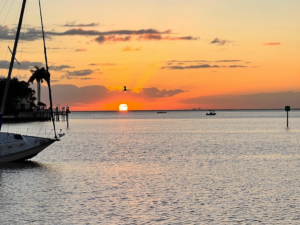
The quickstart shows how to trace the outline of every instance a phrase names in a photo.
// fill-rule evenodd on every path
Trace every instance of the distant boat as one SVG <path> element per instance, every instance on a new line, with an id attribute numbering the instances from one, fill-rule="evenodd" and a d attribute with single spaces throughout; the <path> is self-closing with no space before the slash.
<path id="1" fill-rule="evenodd" d="M 206 113 L 206 115 L 216 115 L 216 112 L 213 110 L 209 110 L 209 113 Z"/>
<path id="2" fill-rule="evenodd" d="M 165 111 L 159 111 L 156 113 L 168 113 Z"/>

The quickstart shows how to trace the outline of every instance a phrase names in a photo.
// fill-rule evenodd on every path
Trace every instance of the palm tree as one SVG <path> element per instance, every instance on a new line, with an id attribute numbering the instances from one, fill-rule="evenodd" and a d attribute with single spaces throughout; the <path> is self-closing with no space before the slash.
<path id="1" fill-rule="evenodd" d="M 28 83 L 32 83 L 36 80 L 38 82 L 39 82 L 43 83 L 44 79 L 47 83 L 49 92 L 50 108 L 51 112 L 51 116 L 53 123 L 55 135 L 55 138 L 57 138 L 56 133 L 54 120 L 53 115 L 53 111 L 52 98 L 50 82 L 50 73 L 44 67 L 40 68 L 36 66 L 35 65 L 35 70 L 29 70 L 32 72 L 32 76 L 29 78 Z"/>
<path id="2" fill-rule="evenodd" d="M 28 82 L 31 83 L 32 83 L 36 80 L 38 82 L 44 83 L 43 82 L 44 79 L 49 85 L 50 78 L 49 74 L 44 67 L 40 68 L 36 66 L 34 67 L 37 69 L 33 70 L 30 70 L 32 74 L 33 75 L 29 78 Z"/>
<path id="3" fill-rule="evenodd" d="M 43 80 L 45 80 L 49 86 L 49 76 L 47 76 L 47 72 L 44 67 L 42 68 L 38 68 L 40 67 L 35 66 L 35 70 L 30 70 L 32 74 L 28 81 L 29 83 L 33 83 L 36 79 L 37 83 L 37 98 L 38 104 L 41 100 L 41 85 L 39 84 L 43 83 Z"/>

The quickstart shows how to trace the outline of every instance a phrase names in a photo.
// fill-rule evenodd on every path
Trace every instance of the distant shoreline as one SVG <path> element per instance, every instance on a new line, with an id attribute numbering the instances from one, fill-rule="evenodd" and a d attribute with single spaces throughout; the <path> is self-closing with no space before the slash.
<path id="1" fill-rule="evenodd" d="M 192 112 L 201 111 L 205 111 L 203 112 L 211 110 L 213 109 L 209 109 L 193 110 L 173 110 L 164 110 L 158 109 L 156 110 L 128 110 L 128 112 L 151 112 L 164 111 L 169 112 L 182 111 L 188 111 Z M 279 109 L 214 109 L 212 110 L 219 111 L 276 111 L 280 110 L 285 111 L 285 109 L 283 108 Z M 72 112 L 120 112 L 117 110 L 84 110 L 78 111 L 72 110 Z M 298 110 L 296 111 L 300 110 L 300 108 L 297 108 L 293 109 L 292 107 L 291 111 Z M 123 111 L 122 113 L 124 113 Z"/>

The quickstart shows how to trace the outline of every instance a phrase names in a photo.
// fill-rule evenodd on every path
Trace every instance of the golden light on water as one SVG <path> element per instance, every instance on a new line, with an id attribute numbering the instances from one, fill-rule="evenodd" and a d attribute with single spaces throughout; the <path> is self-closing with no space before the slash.
<path id="1" fill-rule="evenodd" d="M 128 107 L 127 104 L 120 104 L 119 107 L 119 111 L 125 112 L 128 111 Z"/>

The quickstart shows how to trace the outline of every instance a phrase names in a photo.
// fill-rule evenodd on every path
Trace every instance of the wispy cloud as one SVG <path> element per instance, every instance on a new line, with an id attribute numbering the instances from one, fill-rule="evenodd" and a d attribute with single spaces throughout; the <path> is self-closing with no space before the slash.
<path id="1" fill-rule="evenodd" d="M 166 61 L 166 66 L 162 66 L 161 69 L 179 70 L 192 69 L 196 69 L 215 68 L 247 68 L 247 66 L 243 65 L 239 65 L 242 63 L 249 63 L 239 59 L 226 59 L 222 60 L 216 60 L 212 61 L 206 60 L 176 60 Z M 229 63 L 233 63 L 232 65 L 228 65 Z M 235 63 L 240 63 L 238 64 L 233 64 Z M 197 63 L 196 65 L 194 64 Z"/>
<path id="2" fill-rule="evenodd" d="M 170 29 L 163 31 L 159 31 L 155 29 L 126 30 L 114 30 L 102 32 L 97 30 L 88 30 L 81 28 L 75 28 L 64 31 L 65 32 L 47 31 L 45 32 L 46 38 L 49 38 L 57 36 L 89 36 L 93 37 L 96 36 L 93 40 L 100 44 L 107 42 L 126 42 L 134 40 L 138 41 L 163 40 L 169 41 L 180 40 L 198 40 L 198 37 L 187 36 L 177 37 L 172 35 L 174 35 Z M 26 28 L 24 31 L 24 41 L 34 41 L 42 37 L 41 31 L 34 28 Z M 14 38 L 15 30 L 5 26 L 0 26 L 0 40 L 9 40 Z M 69 23 L 64 25 L 64 27 L 78 27 L 78 25 L 83 25 L 80 27 L 92 27 L 97 25 L 96 23 L 86 24 L 77 24 Z"/>
<path id="3" fill-rule="evenodd" d="M 95 78 L 93 78 L 83 77 L 85 78 L 80 78 L 80 80 L 91 80 Z"/>
<path id="4" fill-rule="evenodd" d="M 80 49 L 75 49 L 75 51 L 80 52 L 84 52 L 88 50 L 86 49 L 78 48 Z"/>
<path id="5" fill-rule="evenodd" d="M 95 41 L 101 44 L 105 42 L 126 42 L 131 40 L 131 36 L 124 36 L 126 37 L 113 35 L 105 36 L 102 35 L 100 36 L 96 38 L 95 37 Z"/>
<path id="6" fill-rule="evenodd" d="M 71 79 L 75 78 L 76 79 L 79 77 L 83 77 L 88 76 L 92 74 L 93 74 L 94 70 L 88 69 L 84 70 L 80 70 L 70 71 L 66 71 L 65 70 L 66 74 L 61 76 L 61 78 Z"/>
<path id="7" fill-rule="evenodd" d="M 267 45 L 272 46 L 277 45 L 281 45 L 281 43 L 279 42 L 271 42 L 269 43 L 265 43 L 262 45 Z"/>
<path id="8" fill-rule="evenodd" d="M 213 61 L 201 60 L 172 60 L 170 61 L 166 61 L 169 63 L 186 63 L 195 62 L 206 63 L 211 62 Z"/>
<path id="9" fill-rule="evenodd" d="M 45 66 L 44 65 L 44 64 L 40 62 L 34 62 L 24 60 L 20 62 L 20 65 L 15 64 L 15 67 L 20 70 L 30 70 L 34 68 L 36 66 L 40 68 Z M 65 72 L 65 69 L 70 69 L 75 67 L 68 65 L 61 65 L 55 66 L 57 65 L 52 65 L 48 67 L 51 74 L 51 71 Z M 8 66 L 9 64 L 9 62 L 8 61 L 0 60 L 0 65 L 4 65 Z"/>
<path id="10" fill-rule="evenodd" d="M 210 42 L 210 44 L 223 45 L 227 44 L 228 43 L 232 43 L 232 41 L 230 41 L 223 39 L 215 38 L 214 40 Z"/>
<path id="11" fill-rule="evenodd" d="M 206 60 L 176 60 L 166 61 L 169 63 L 212 63 L 210 62 L 217 63 L 226 63 L 239 62 L 243 62 L 243 60 L 238 60 L 234 59 L 232 60 L 218 60 L 214 61 Z"/>
<path id="12" fill-rule="evenodd" d="M 88 65 L 93 66 L 98 66 L 96 65 L 103 66 L 114 66 L 118 64 L 115 63 L 92 63 Z"/>
<path id="13" fill-rule="evenodd" d="M 185 92 L 184 90 L 179 89 L 171 90 L 163 89 L 159 89 L 155 87 L 150 87 L 152 88 L 143 88 L 140 92 L 140 94 L 147 98 L 151 98 L 155 99 L 159 98 L 172 97 L 178 94 Z"/>
<path id="14" fill-rule="evenodd" d="M 21 63 L 20 61 L 20 65 L 17 65 L 16 63 L 15 67 L 21 70 L 28 70 L 33 69 L 34 66 L 41 67 L 45 66 L 44 65 L 43 63 L 39 62 L 22 61 Z M 9 62 L 5 60 L 0 60 L 0 65 L 9 65 Z"/>
<path id="15" fill-rule="evenodd" d="M 216 68 L 247 68 L 247 66 L 241 65 L 231 65 L 227 66 L 223 65 L 217 65 L 203 64 L 201 64 L 199 65 L 180 66 L 164 66 L 160 68 L 163 69 L 177 70 L 194 69 L 199 69 Z"/>
<path id="16" fill-rule="evenodd" d="M 75 35 L 94 36 L 99 36 L 94 39 L 94 40 L 99 43 L 101 44 L 105 42 L 123 42 L 135 40 L 141 41 L 142 40 L 193 40 L 197 40 L 199 39 L 191 36 L 178 37 L 170 36 L 173 32 L 171 30 L 159 31 L 155 29 L 151 29 L 129 30 L 117 30 L 102 32 L 95 30 L 85 30 L 81 28 L 77 28 L 79 29 L 71 29 L 64 32 L 46 32 L 48 35 L 53 36 Z M 163 36 L 167 34 L 170 34 L 166 36 Z"/>
<path id="17" fill-rule="evenodd" d="M 214 61 L 217 62 L 228 63 L 237 62 L 241 62 L 244 60 L 216 60 L 218 61 Z"/>
<path id="18" fill-rule="evenodd" d="M 58 66 L 50 66 L 49 68 L 50 72 L 51 70 L 56 71 L 64 71 L 65 69 L 69 69 L 74 68 L 74 67 L 67 65 L 62 65 Z"/>
<path id="19" fill-rule="evenodd" d="M 173 41 L 180 40 L 197 40 L 199 39 L 191 36 L 181 37 L 164 36 L 160 34 L 145 34 L 143 35 L 138 36 L 136 40 L 140 41 L 143 40 L 147 40 L 149 41 L 154 40 L 158 41 L 159 40 L 169 40 Z"/>
<path id="20" fill-rule="evenodd" d="M 47 47 L 47 50 L 63 50 L 70 49 L 72 48 L 67 48 L 53 47 Z"/>
<path id="21" fill-rule="evenodd" d="M 47 32 L 47 34 L 55 36 L 75 35 L 101 36 L 118 35 L 134 35 L 153 34 L 170 34 L 171 32 L 171 30 L 161 31 L 163 32 L 154 29 L 150 29 L 132 30 L 117 30 L 102 32 L 95 30 L 85 30 L 81 28 L 77 28 L 79 29 L 71 29 L 64 32 Z"/>
<path id="22" fill-rule="evenodd" d="M 26 41 L 33 41 L 42 38 L 42 34 L 40 30 L 39 31 L 34 28 L 24 28 L 24 35 L 21 36 L 20 39 Z M 4 26 L 0 25 L 0 40 L 11 40 L 15 38 L 16 29 L 11 29 L 7 26 Z"/>
<path id="23" fill-rule="evenodd" d="M 201 64 L 203 65 L 198 65 L 182 66 L 165 66 L 160 68 L 163 69 L 178 70 L 193 69 L 198 69 L 213 68 L 219 68 L 221 67 L 217 65 Z"/>
<path id="24" fill-rule="evenodd" d="M 74 22 L 70 23 L 68 23 L 61 26 L 66 27 L 94 27 L 99 26 L 99 23 L 95 23 L 83 24 L 77 24 Z"/>
<path id="25" fill-rule="evenodd" d="M 127 46 L 121 51 L 139 51 L 142 49 L 140 48 L 132 48 L 128 46 Z"/>
<path id="26" fill-rule="evenodd" d="M 229 68 L 247 68 L 247 66 L 241 65 L 229 65 Z"/>

